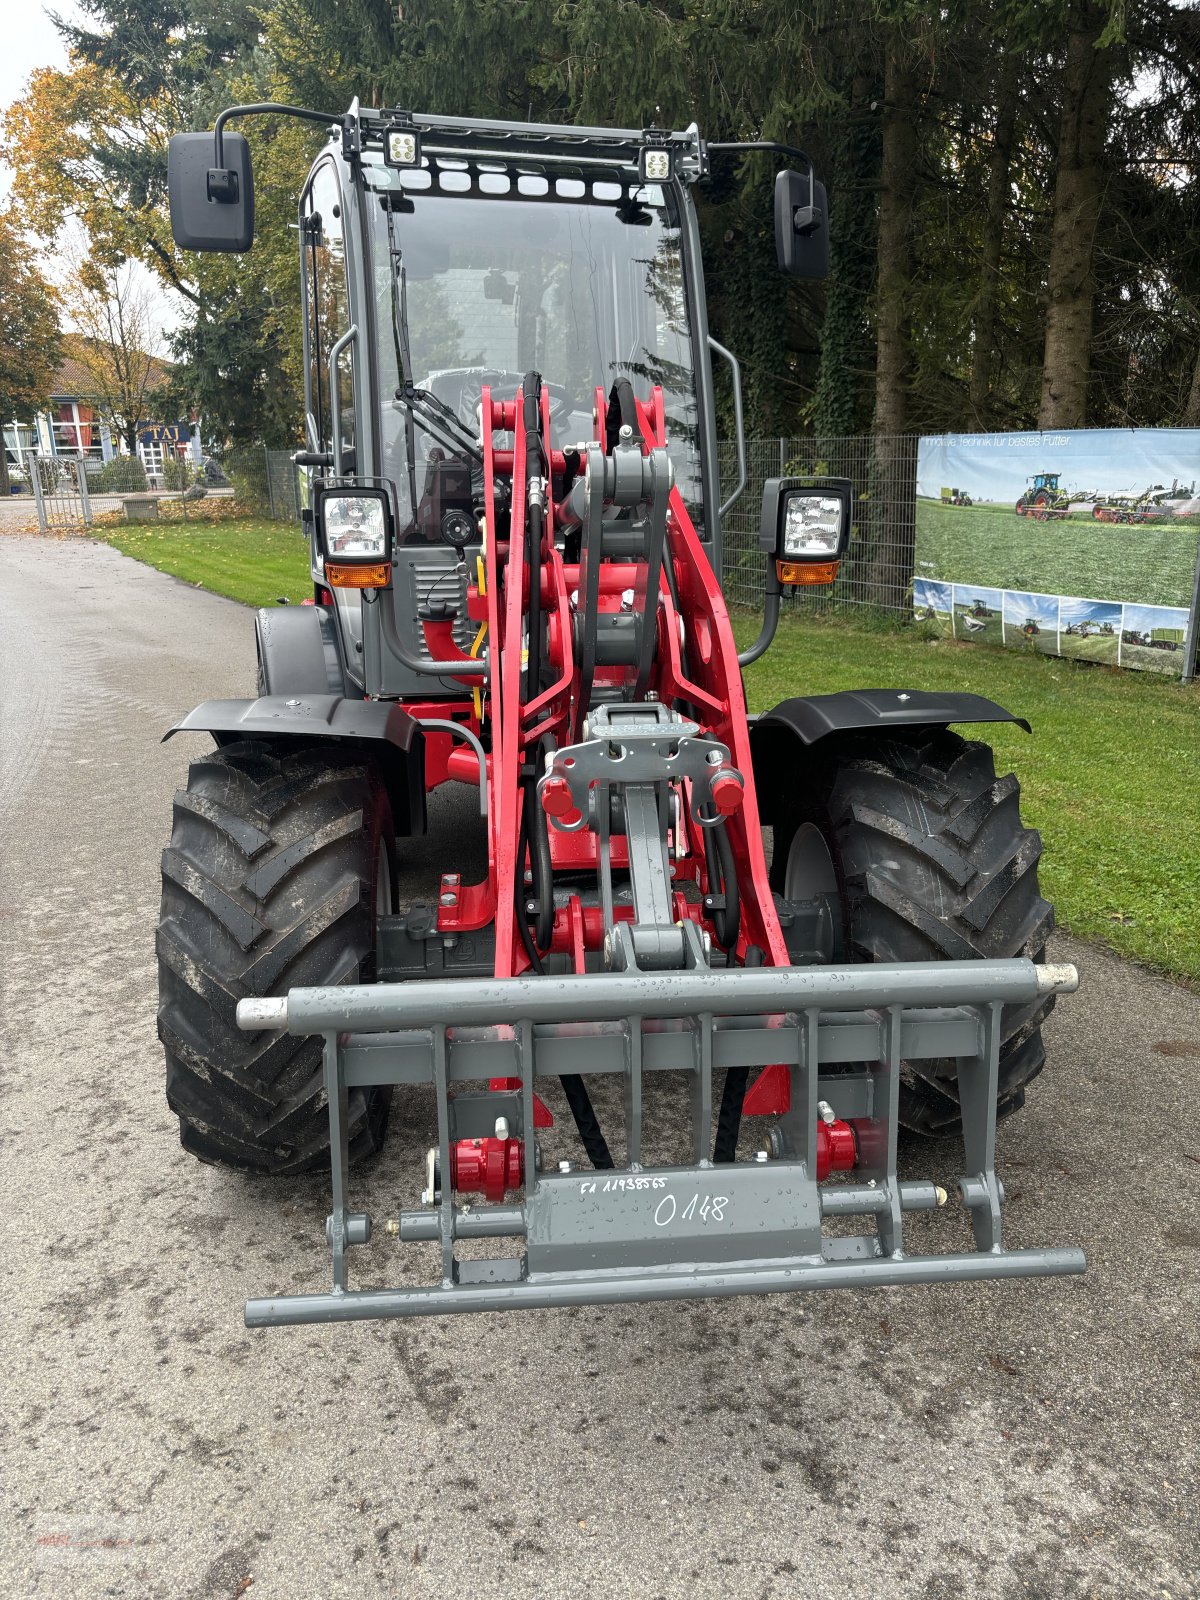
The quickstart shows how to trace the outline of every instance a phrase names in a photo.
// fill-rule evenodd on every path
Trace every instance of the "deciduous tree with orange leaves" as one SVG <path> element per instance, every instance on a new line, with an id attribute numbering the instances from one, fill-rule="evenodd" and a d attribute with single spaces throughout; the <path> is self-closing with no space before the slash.
<path id="1" fill-rule="evenodd" d="M 48 398 L 61 348 L 56 295 L 34 263 L 31 247 L 11 209 L 0 213 L 0 424 L 27 420 Z M 10 487 L 7 453 L 0 447 L 0 497 L 8 498 Z"/>

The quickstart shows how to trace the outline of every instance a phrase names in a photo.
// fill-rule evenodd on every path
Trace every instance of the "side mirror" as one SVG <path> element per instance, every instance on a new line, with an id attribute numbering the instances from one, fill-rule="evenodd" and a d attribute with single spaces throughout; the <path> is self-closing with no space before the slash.
<path id="1" fill-rule="evenodd" d="M 497 301 L 510 306 L 515 302 L 515 285 L 510 282 L 499 268 L 493 268 L 486 275 L 483 281 L 483 293 L 485 299 Z"/>
<path id="2" fill-rule="evenodd" d="M 822 279 L 829 273 L 829 242 L 826 188 L 811 173 L 805 177 L 790 169 L 777 174 L 774 198 L 775 232 L 777 259 L 780 270 L 789 275 L 807 279 Z"/>
<path id="3" fill-rule="evenodd" d="M 760 528 L 760 545 L 775 561 L 779 583 L 805 586 L 832 583 L 849 542 L 854 488 L 849 480 L 833 478 L 775 478 L 765 483 Z"/>
<path id="4" fill-rule="evenodd" d="M 252 247 L 254 228 L 254 192 L 249 146 L 242 134 L 223 132 L 223 166 L 216 167 L 214 134 L 204 132 L 172 135 L 168 148 L 168 184 L 171 224 L 174 241 L 182 249 L 198 251 L 246 252 Z"/>

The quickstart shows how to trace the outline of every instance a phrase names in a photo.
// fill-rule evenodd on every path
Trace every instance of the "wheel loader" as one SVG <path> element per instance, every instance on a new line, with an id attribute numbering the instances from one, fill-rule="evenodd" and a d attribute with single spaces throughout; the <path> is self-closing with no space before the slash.
<path id="1" fill-rule="evenodd" d="M 257 693 L 200 705 L 169 731 L 209 736 L 175 801 L 157 941 L 167 1100 L 195 1157 L 266 1175 L 329 1171 L 329 1287 L 250 1300 L 248 1326 L 1069 1273 L 1084 1269 L 1078 1249 L 1005 1244 L 995 1124 L 1020 1106 L 1044 1059 L 1040 1027 L 1056 995 L 1077 987 L 1074 968 L 1044 961 L 1053 910 L 1038 890 L 1039 836 L 1021 823 L 1016 778 L 997 775 L 989 747 L 953 729 L 1022 719 L 980 695 L 887 687 L 796 696 L 750 718 L 741 673 L 771 647 L 785 591 L 832 583 L 856 522 L 852 486 L 838 478 L 771 478 L 760 509 L 767 596 L 758 636 L 740 650 L 719 583 L 722 523 L 746 484 L 739 367 L 708 327 L 694 192 L 719 161 L 773 159 L 776 252 L 783 273 L 821 278 L 828 264 L 827 196 L 804 153 L 765 141 L 709 143 L 697 131 L 538 125 L 360 108 L 338 115 L 275 105 L 237 106 L 169 145 L 172 234 L 182 249 L 246 251 L 254 232 L 251 146 L 230 120 L 291 114 L 327 126 L 330 138 L 300 190 L 298 228 L 305 356 L 303 472 L 314 603 L 256 613 Z M 437 1127 L 407 1205 L 383 1219 L 354 1208 L 352 1164 L 380 1149 L 390 1117 Z M 897 1174 L 903 1130 L 962 1146 L 951 1250 L 923 1253 L 905 1244 L 912 1213 L 947 1204 L 945 1186 Z M 397 863 L 422 859 L 430 793 L 445 789 L 467 804 L 485 868 L 473 882 L 442 853 L 422 898 L 397 896 Z M 350 1260 L 432 1244 L 433 1281 L 370 1262 L 394 1287 L 355 1287 Z M 737 412 L 738 481 L 720 483 L 714 390 L 723 366 Z"/>

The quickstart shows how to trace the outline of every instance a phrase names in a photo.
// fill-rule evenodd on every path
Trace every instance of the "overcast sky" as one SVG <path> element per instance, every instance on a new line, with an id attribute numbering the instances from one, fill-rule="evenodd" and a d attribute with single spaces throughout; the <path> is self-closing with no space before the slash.
<path id="1" fill-rule="evenodd" d="M 49 15 L 50 10 L 69 20 L 81 20 L 82 10 L 75 0 L 56 0 L 48 7 L 25 0 L 15 0 L 4 6 L 3 47 L 0 51 L 0 107 L 6 107 L 22 95 L 32 72 L 39 67 L 65 68 L 68 64 L 65 46 Z M 180 299 L 162 287 L 159 280 L 147 274 L 147 281 L 152 283 L 160 298 L 161 326 L 168 331 L 180 323 Z M 0 203 L 8 195 L 12 175 L 5 163 L 0 159 Z M 43 269 L 53 278 L 55 268 L 52 259 L 43 260 Z"/>
<path id="2" fill-rule="evenodd" d="M 47 66 L 66 67 L 67 57 L 63 42 L 45 9 L 40 4 L 15 1 L 7 6 L 3 32 L 3 48 L 0 52 L 0 105 L 6 107 L 21 96 L 30 75 L 35 68 Z M 72 20 L 79 18 L 79 9 L 73 0 L 61 0 L 52 7 L 56 12 Z M 0 192 L 7 192 L 9 181 L 8 171 L 0 165 Z"/>

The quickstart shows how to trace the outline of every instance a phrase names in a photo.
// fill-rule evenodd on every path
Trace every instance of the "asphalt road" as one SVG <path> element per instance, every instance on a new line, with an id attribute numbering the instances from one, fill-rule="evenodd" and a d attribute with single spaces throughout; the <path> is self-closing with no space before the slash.
<path id="1" fill-rule="evenodd" d="M 4 1066 L 0 1089 L 3 1386 L 0 1410 L 0 1595 L 262 1597 L 547 1595 L 888 1598 L 1182 1596 L 1198 1592 L 1200 999 L 1061 936 L 1052 954 L 1079 962 L 1084 984 L 1050 1019 L 1050 1066 L 999 1140 L 1013 1242 L 1084 1245 L 1091 1265 L 1085 1278 L 249 1333 L 240 1320 L 246 1296 L 323 1285 L 325 1192 L 317 1179 L 268 1184 L 199 1165 L 183 1153 L 163 1098 L 154 1019 L 158 857 L 194 738 L 158 743 L 169 722 L 201 698 L 245 692 L 253 677 L 250 615 L 89 542 L 0 538 L 0 920 Z M 431 1106 L 421 1097 L 396 1109 L 388 1149 L 357 1184 L 376 1216 L 415 1201 Z M 430 1271 L 421 1249 L 403 1270 L 382 1238 L 361 1256 L 361 1281 Z M 950 1179 L 954 1152 L 934 1145 L 906 1158 L 909 1173 Z M 928 1221 L 935 1244 L 959 1237 L 960 1214 Z M 466 811 L 441 812 L 440 839 L 457 841 Z"/>

